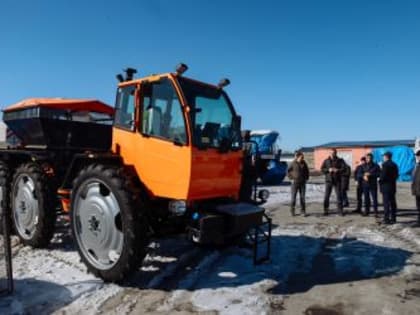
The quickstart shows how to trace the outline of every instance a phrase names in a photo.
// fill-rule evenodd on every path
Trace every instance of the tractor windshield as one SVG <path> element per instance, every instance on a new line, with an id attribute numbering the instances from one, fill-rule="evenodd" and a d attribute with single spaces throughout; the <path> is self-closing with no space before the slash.
<path id="1" fill-rule="evenodd" d="M 204 148 L 209 147 L 223 149 L 240 149 L 241 145 L 240 126 L 237 122 L 235 113 L 232 105 L 227 95 L 223 90 L 185 78 L 179 76 L 178 80 L 190 109 L 190 116 L 192 123 L 192 127 L 193 141 L 194 145 L 200 148 Z"/>

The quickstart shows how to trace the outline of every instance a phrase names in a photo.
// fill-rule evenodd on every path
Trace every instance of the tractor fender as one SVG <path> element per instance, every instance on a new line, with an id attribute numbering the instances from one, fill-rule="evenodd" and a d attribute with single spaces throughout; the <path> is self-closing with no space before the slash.
<path id="1" fill-rule="evenodd" d="M 83 168 L 91 164 L 99 164 L 120 166 L 124 164 L 123 163 L 121 156 L 115 154 L 109 153 L 83 153 L 79 154 L 75 154 L 64 177 L 60 190 L 71 190 L 73 181 L 80 171 Z"/>

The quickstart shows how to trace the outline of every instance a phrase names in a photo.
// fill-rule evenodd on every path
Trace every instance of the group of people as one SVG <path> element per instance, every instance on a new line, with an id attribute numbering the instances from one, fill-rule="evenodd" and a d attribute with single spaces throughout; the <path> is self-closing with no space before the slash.
<path id="1" fill-rule="evenodd" d="M 383 224 L 392 224 L 396 222 L 397 207 L 396 196 L 397 180 L 399 176 L 399 172 L 397 164 L 392 161 L 392 156 L 391 152 L 385 152 L 383 156 L 383 162 L 381 167 L 374 162 L 372 154 L 368 154 L 361 158 L 360 164 L 355 169 L 353 176 L 357 186 L 356 192 L 357 198 L 357 208 L 352 212 L 360 213 L 364 216 L 368 216 L 372 206 L 375 217 L 379 218 L 378 207 L 378 187 L 382 194 L 384 211 Z M 329 157 L 323 161 L 321 168 L 322 172 L 325 176 L 324 215 L 329 215 L 330 197 L 333 189 L 335 191 L 337 202 L 338 213 L 343 216 L 345 207 L 349 207 L 348 193 L 350 180 L 352 175 L 350 166 L 346 164 L 344 160 L 337 155 L 337 150 L 333 148 L 330 151 Z M 297 152 L 293 161 L 288 168 L 288 175 L 292 182 L 291 187 L 291 200 L 290 211 L 292 216 L 296 215 L 295 211 L 297 195 L 299 192 L 301 213 L 303 216 L 307 216 L 305 199 L 306 183 L 309 178 L 309 169 L 305 160 L 302 152 Z M 418 224 L 420 224 L 420 149 L 416 154 L 417 163 L 413 175 L 412 192 L 416 199 L 416 204 L 418 211 Z M 362 211 L 362 202 L 364 198 L 364 211 Z"/>

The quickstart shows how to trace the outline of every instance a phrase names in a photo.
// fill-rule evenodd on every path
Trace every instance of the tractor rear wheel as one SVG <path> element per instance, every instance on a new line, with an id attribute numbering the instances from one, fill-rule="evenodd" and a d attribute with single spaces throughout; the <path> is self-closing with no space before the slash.
<path id="1" fill-rule="evenodd" d="M 119 282 L 138 269 L 145 255 L 148 242 L 147 237 L 147 223 L 141 213 L 141 204 L 138 199 L 138 195 L 133 189 L 128 177 L 118 168 L 112 166 L 96 165 L 90 165 L 81 171 L 73 183 L 73 189 L 71 199 L 71 222 L 72 232 L 75 239 L 80 256 L 90 272 L 106 281 Z"/>
<path id="2" fill-rule="evenodd" d="M 12 218 L 15 231 L 21 240 L 23 244 L 39 248 L 46 247 L 53 236 L 57 213 L 56 212 L 56 195 L 52 188 L 51 183 L 39 165 L 32 163 L 28 163 L 20 166 L 16 169 L 11 186 L 11 202 Z"/>

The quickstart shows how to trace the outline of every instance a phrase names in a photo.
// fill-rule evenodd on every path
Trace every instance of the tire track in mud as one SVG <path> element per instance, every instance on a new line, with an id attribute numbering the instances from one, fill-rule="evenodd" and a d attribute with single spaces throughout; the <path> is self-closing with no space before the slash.
<path id="1" fill-rule="evenodd" d="M 13 304 L 18 306 L 22 311 L 15 314 L 25 314 L 33 311 L 37 312 L 42 310 L 50 312 L 51 310 L 62 309 L 74 309 L 72 313 L 76 313 L 82 310 L 95 310 L 97 305 L 99 305 L 109 298 L 116 294 L 119 289 L 114 285 L 110 284 L 106 284 L 101 280 L 88 273 L 86 267 L 80 262 L 80 258 L 73 244 L 65 237 L 57 233 L 48 248 L 44 249 L 36 249 L 22 245 L 17 238 L 13 248 L 13 261 L 16 289 L 14 296 Z M 36 292 L 42 288 L 41 296 L 47 298 L 43 302 L 44 307 L 40 309 L 38 298 Z M 34 293 L 28 296 L 28 290 Z M 0 313 L 4 312 L 0 307 Z M 78 305 L 74 308 L 74 304 Z"/>
<path id="2" fill-rule="evenodd" d="M 117 295 L 109 299 L 102 304 L 99 309 L 101 313 L 120 314 L 137 314 L 139 310 L 145 313 L 164 314 L 171 313 L 175 311 L 185 314 L 196 314 L 201 312 L 193 306 L 190 301 L 191 292 L 196 281 L 196 277 L 202 276 L 202 272 L 205 267 L 215 262 L 220 255 L 218 251 L 212 254 L 213 251 L 203 248 L 194 248 L 191 243 L 184 253 L 176 261 L 169 264 L 162 269 L 154 276 L 147 279 L 143 279 L 144 274 L 140 270 L 132 280 L 127 283 Z M 151 262 L 160 255 L 153 256 L 153 252 L 148 259 Z M 121 305 L 121 301 L 124 301 L 124 305 Z"/>
<path id="3" fill-rule="evenodd" d="M 62 306 L 63 312 L 76 312 L 80 310 L 90 310 L 96 312 L 100 312 L 104 305 L 114 297 L 125 294 L 134 288 L 137 294 L 143 289 L 148 292 L 158 290 L 162 292 L 162 299 L 158 304 L 164 304 L 171 296 L 171 292 L 179 287 L 179 283 L 192 273 L 199 274 L 199 265 L 214 251 L 205 248 L 195 247 L 189 242 L 183 242 L 178 239 L 165 245 L 156 253 L 152 250 L 146 260 L 152 264 L 179 252 L 184 253 L 175 260 L 163 265 L 156 274 L 143 278 L 149 272 L 141 270 L 137 272 L 131 281 L 118 286 L 107 284 L 87 273 L 87 269 L 80 261 L 77 251 L 66 241 L 52 244 L 49 249 L 35 249 L 23 246 L 17 242 L 14 247 L 15 268 L 18 278 L 27 276 L 42 279 L 59 280 L 59 270 L 66 270 L 66 273 L 74 275 L 72 282 L 60 281 L 64 286 L 69 287 L 87 282 L 95 282 L 92 286 L 74 294 L 71 301 L 66 301 Z M 127 311 L 136 307 L 137 299 L 128 300 L 130 306 Z M 24 310 L 27 307 L 22 302 Z"/>
<path id="4" fill-rule="evenodd" d="M 201 263 L 210 254 L 209 250 L 198 248 L 194 248 L 180 256 L 178 260 L 174 263 L 168 266 L 157 275 L 150 280 L 144 288 L 151 289 L 161 289 L 169 291 L 179 288 L 179 282 L 183 280 L 186 276 L 192 272 L 194 272 Z"/>
<path id="5" fill-rule="evenodd" d="M 142 268 L 129 280 L 110 291 L 108 295 L 106 291 L 108 284 L 102 284 L 101 288 L 93 289 L 85 293 L 79 304 L 86 304 L 90 305 L 89 300 L 95 300 L 95 308 L 98 313 L 111 313 L 115 310 L 115 314 L 135 314 L 138 306 L 138 302 L 141 301 L 142 306 L 146 306 L 150 311 L 156 306 L 164 305 L 172 297 L 172 291 L 177 289 L 181 281 L 189 274 L 196 271 L 197 267 L 210 253 L 209 249 L 198 248 L 194 248 L 192 244 L 181 242 L 181 244 L 172 248 L 166 252 L 165 244 L 160 250 L 156 252 L 152 249 L 150 253 L 146 258 Z M 175 260 L 169 259 L 169 263 L 163 265 L 161 268 L 149 275 L 147 270 L 154 264 L 170 258 L 172 253 L 178 249 L 182 250 L 183 254 Z M 195 314 L 196 310 L 191 306 L 180 305 L 179 307 L 184 310 L 192 309 Z M 98 289 L 104 293 L 103 296 L 98 296 Z M 66 308 L 69 311 L 79 309 L 70 307 Z M 146 298 L 149 302 L 142 301 L 142 297 Z M 69 266 L 73 265 L 68 262 Z M 162 252 L 165 252 L 164 257 Z"/>

